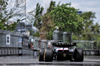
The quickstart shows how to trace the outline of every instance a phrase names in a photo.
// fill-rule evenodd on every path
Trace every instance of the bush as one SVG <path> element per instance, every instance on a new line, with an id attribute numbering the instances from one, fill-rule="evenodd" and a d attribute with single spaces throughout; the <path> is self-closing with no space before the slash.
<path id="1" fill-rule="evenodd" d="M 36 37 L 40 37 L 40 35 L 39 31 L 37 32 L 32 36 Z"/>

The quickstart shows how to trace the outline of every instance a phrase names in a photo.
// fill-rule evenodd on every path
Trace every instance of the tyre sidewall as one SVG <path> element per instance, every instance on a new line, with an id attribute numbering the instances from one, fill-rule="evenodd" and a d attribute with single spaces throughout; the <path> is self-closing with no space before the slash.
<path id="1" fill-rule="evenodd" d="M 74 52 L 74 60 L 77 61 L 82 62 L 84 58 L 83 49 L 79 48 L 76 48 Z"/>

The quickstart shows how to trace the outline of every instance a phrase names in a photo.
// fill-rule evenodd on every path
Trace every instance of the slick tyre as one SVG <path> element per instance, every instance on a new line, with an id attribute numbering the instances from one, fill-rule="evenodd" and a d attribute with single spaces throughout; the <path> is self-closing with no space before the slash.
<path id="1" fill-rule="evenodd" d="M 84 59 L 83 49 L 79 48 L 76 48 L 74 52 L 74 61 L 78 62 L 82 62 Z"/>
<path id="2" fill-rule="evenodd" d="M 44 52 L 44 59 L 46 62 L 49 61 L 53 61 L 53 50 L 50 48 L 46 48 Z"/>
<path id="3" fill-rule="evenodd" d="M 44 49 L 40 49 L 39 52 L 39 61 L 44 61 Z"/>

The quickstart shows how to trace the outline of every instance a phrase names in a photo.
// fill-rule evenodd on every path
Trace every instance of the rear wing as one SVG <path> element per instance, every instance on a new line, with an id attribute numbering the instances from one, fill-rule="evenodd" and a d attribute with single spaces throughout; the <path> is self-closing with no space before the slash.
<path id="1" fill-rule="evenodd" d="M 52 45 L 58 47 L 67 47 L 76 46 L 76 43 L 69 43 L 57 42 L 53 42 Z"/>

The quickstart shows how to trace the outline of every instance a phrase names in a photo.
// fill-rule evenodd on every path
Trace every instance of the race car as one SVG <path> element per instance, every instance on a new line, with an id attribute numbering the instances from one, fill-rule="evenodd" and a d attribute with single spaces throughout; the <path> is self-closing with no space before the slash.
<path id="1" fill-rule="evenodd" d="M 60 60 L 64 60 L 77 61 L 82 62 L 84 59 L 83 49 L 81 48 L 76 48 L 76 43 L 70 43 L 56 42 L 52 42 L 52 47 L 50 47 L 50 46 L 44 49 L 45 48 L 41 48 L 39 51 L 39 61 L 47 61 Z"/>

